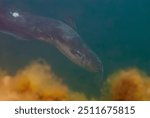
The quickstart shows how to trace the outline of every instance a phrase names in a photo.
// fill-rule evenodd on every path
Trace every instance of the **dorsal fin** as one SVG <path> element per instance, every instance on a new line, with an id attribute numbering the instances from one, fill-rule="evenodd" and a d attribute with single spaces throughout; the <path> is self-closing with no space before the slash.
<path id="1" fill-rule="evenodd" d="M 63 20 L 64 22 L 75 30 L 77 31 L 77 27 L 75 22 L 73 18 L 68 16 L 69 17 L 65 17 Z"/>

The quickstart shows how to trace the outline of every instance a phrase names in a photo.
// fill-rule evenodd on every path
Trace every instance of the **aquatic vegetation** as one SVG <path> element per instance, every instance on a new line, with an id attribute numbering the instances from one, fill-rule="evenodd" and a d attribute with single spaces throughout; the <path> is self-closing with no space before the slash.
<path id="1" fill-rule="evenodd" d="M 109 100 L 125 101 L 130 100 L 150 100 L 150 79 L 147 75 L 140 71 L 136 69 L 130 69 L 128 70 L 122 70 L 118 72 L 115 73 L 109 77 L 107 81 L 103 90 L 103 95 L 102 99 Z"/>
<path id="2" fill-rule="evenodd" d="M 33 62 L 32 64 L 21 70 L 19 70 L 15 76 L 11 76 L 1 71 L 0 82 L 0 100 L 85 100 L 87 99 L 85 95 L 82 93 L 71 91 L 61 80 L 61 79 L 54 74 L 49 66 L 45 64 L 41 64 L 37 62 Z"/>
<path id="3" fill-rule="evenodd" d="M 125 101 L 130 100 L 150 100 L 150 80 L 148 76 L 142 72 L 136 69 L 130 69 L 117 71 L 108 78 L 105 83 L 101 89 L 101 95 L 99 95 L 100 99 L 97 99 L 91 96 L 91 98 L 87 98 L 85 94 L 77 91 L 72 91 L 67 85 L 63 83 L 63 79 L 59 77 L 55 74 L 54 73 L 49 65 L 45 63 L 39 63 L 37 60 L 24 68 L 20 70 L 13 76 L 9 75 L 6 71 L 1 70 L 0 73 L 0 100 L 35 100 L 33 101 L 40 100 L 92 100 L 121 100 Z"/>

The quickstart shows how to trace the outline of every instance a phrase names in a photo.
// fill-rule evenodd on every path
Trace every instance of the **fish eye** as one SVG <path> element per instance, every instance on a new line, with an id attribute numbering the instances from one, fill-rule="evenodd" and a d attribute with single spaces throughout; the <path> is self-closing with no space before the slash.
<path id="1" fill-rule="evenodd" d="M 79 57 L 83 57 L 83 56 L 79 50 L 71 50 L 71 53 L 75 55 L 78 55 Z"/>

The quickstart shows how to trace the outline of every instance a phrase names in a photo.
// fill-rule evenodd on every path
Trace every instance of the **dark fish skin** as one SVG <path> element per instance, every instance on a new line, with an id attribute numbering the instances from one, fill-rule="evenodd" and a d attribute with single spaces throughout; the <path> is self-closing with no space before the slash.
<path id="1" fill-rule="evenodd" d="M 103 71 L 103 67 L 101 62 L 96 54 L 92 51 L 88 47 L 82 40 L 78 33 L 69 26 L 62 22 L 58 20 L 53 19 L 39 16 L 35 15 L 25 12 L 23 12 L 17 9 L 13 8 L 2 8 L 1 6 L 0 11 L 0 32 L 3 32 L 14 36 L 21 37 L 17 39 L 32 40 L 30 39 L 43 41 L 49 43 L 53 45 L 61 52 L 73 62 L 78 65 L 90 71 L 95 72 L 101 72 Z"/>
<path id="2" fill-rule="evenodd" d="M 49 40 L 50 36 L 52 36 L 52 32 L 55 32 L 54 29 L 55 31 L 54 27 L 56 27 L 58 21 L 51 19 L 46 18 L 32 15 L 13 8 L 14 9 L 0 9 L 0 30 L 3 31 L 8 32 L 21 37 L 28 38 L 33 38 L 35 39 L 40 37 L 45 37 L 45 41 Z M 18 17 L 16 16 L 19 15 Z"/>

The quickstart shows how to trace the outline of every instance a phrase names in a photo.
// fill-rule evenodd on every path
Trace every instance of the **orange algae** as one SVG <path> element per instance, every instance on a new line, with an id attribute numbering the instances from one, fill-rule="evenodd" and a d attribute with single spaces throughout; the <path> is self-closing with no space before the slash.
<path id="1" fill-rule="evenodd" d="M 41 100 L 39 101 L 51 100 L 49 101 L 55 100 L 53 101 L 62 100 L 90 100 L 92 99 L 87 99 L 87 98 L 84 93 L 79 92 L 70 90 L 68 86 L 67 85 L 63 83 L 62 78 L 59 77 L 55 74 L 53 72 L 50 66 L 46 64 L 42 64 L 38 62 L 33 62 L 33 63 L 23 69 L 18 71 L 14 76 L 7 74 L 7 72 L 0 70 L 0 100 L 31 100 L 36 101 Z M 103 94 L 99 95 L 100 99 L 93 98 L 92 100 L 107 100 L 121 101 L 150 100 L 150 78 L 145 74 L 139 70 L 137 69 L 129 69 L 125 70 L 121 70 L 111 75 L 106 81 L 104 85 L 101 89 Z"/>
<path id="2" fill-rule="evenodd" d="M 145 73 L 138 71 L 140 70 L 134 69 L 131 69 L 127 70 L 123 70 L 116 73 L 109 77 L 108 81 L 107 82 L 109 90 L 108 89 L 110 96 L 109 94 L 110 100 L 129 101 L 133 101 L 150 100 L 150 81 L 149 77 L 144 74 Z"/>
<path id="3" fill-rule="evenodd" d="M 7 74 L 3 74 L 3 72 L 1 72 L 0 81 L 0 100 L 56 100 L 85 100 L 87 99 L 85 95 L 82 93 L 74 92 L 70 90 L 69 89 L 61 80 L 62 79 L 58 77 L 54 74 L 49 66 L 45 64 L 42 64 L 35 62 L 34 63 L 28 66 L 24 69 L 19 71 L 18 72 L 15 76 L 11 76 Z"/>

